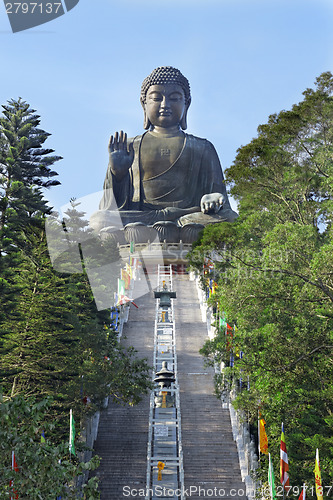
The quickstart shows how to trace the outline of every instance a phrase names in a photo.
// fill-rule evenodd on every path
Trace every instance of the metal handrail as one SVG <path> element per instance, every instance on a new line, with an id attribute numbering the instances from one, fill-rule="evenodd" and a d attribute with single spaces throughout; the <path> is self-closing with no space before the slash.
<path id="1" fill-rule="evenodd" d="M 157 299 L 155 312 L 154 339 L 153 366 L 156 371 L 162 360 L 173 364 L 173 369 L 175 376 L 174 387 L 164 391 L 175 395 L 175 416 L 171 415 L 167 422 L 167 426 L 174 427 L 176 434 L 176 455 L 167 457 L 155 455 L 155 448 L 152 456 L 154 433 L 154 428 L 160 424 L 165 425 L 165 420 L 160 420 L 154 416 L 155 404 L 155 394 L 161 390 L 156 388 L 152 389 L 150 399 L 149 425 L 147 453 L 146 496 L 146 500 L 151 500 L 152 482 L 152 470 L 160 460 L 175 468 L 177 472 L 177 489 L 180 489 L 181 493 L 180 499 L 184 500 L 184 480 L 183 459 L 181 433 L 181 417 L 176 348 L 173 300 L 171 300 L 171 306 L 168 311 L 168 323 L 159 321 L 160 305 L 160 300 Z M 172 291 L 172 265 L 168 266 L 158 266 L 157 281 L 157 290 L 163 289 L 163 281 L 169 292 Z M 159 349 L 162 345 L 168 347 L 168 353 L 160 354 Z M 169 333 L 157 333 L 164 327 Z"/>

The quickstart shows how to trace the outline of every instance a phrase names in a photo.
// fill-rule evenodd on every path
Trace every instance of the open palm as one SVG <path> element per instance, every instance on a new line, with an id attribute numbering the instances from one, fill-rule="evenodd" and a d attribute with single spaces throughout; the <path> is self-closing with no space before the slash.
<path id="1" fill-rule="evenodd" d="M 109 164 L 112 172 L 116 177 L 118 181 L 122 179 L 127 173 L 133 162 L 134 156 L 134 152 L 132 143 L 129 144 L 129 150 L 127 144 L 127 134 L 122 131 L 118 132 L 113 135 L 111 135 L 108 147 L 109 153 Z"/>

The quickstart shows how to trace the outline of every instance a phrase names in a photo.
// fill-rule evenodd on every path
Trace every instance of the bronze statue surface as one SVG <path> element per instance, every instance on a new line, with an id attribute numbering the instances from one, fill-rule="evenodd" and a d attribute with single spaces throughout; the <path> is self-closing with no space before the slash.
<path id="1" fill-rule="evenodd" d="M 109 144 L 109 163 L 104 184 L 104 193 L 100 205 L 100 211 L 95 214 L 91 225 L 99 229 L 112 221 L 111 213 L 119 209 L 123 224 L 141 223 L 147 226 L 168 221 L 172 222 L 180 228 L 190 224 L 202 227 L 210 223 L 226 221 L 231 222 L 238 216 L 230 207 L 219 159 L 214 147 L 209 141 L 183 132 L 187 127 L 187 113 L 191 100 L 189 82 L 177 69 L 170 67 L 161 67 L 154 70 L 143 82 L 140 99 L 144 110 L 144 127 L 147 132 L 127 140 L 127 134 L 122 131 L 111 136 Z"/>

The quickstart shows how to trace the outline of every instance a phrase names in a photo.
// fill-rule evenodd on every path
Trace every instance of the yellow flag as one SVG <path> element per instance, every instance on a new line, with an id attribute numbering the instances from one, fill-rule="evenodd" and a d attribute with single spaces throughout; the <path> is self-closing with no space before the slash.
<path id="1" fill-rule="evenodd" d="M 121 268 L 121 280 L 125 281 L 125 269 Z"/>
<path id="2" fill-rule="evenodd" d="M 126 270 L 131 279 L 133 278 L 132 268 L 127 262 L 126 264 Z"/>
<path id="3" fill-rule="evenodd" d="M 267 454 L 268 454 L 268 440 L 265 428 L 266 421 L 262 418 L 260 418 L 259 421 L 259 449 L 260 453 Z"/>
<path id="4" fill-rule="evenodd" d="M 164 463 L 160 461 L 159 461 L 157 465 L 158 471 L 158 478 L 157 476 L 158 481 L 161 481 L 162 479 L 162 470 L 164 469 L 165 465 L 165 463 Z"/>
<path id="5" fill-rule="evenodd" d="M 323 490 L 321 482 L 321 473 L 319 459 L 319 452 L 317 448 L 316 453 L 316 457 L 314 473 L 315 473 L 315 484 L 317 500 L 323 500 Z"/>

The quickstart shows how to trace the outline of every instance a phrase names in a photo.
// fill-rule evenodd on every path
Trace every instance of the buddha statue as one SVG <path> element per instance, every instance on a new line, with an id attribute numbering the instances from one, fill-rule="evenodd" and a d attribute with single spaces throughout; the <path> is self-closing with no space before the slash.
<path id="1" fill-rule="evenodd" d="M 183 132 L 187 129 L 187 114 L 191 101 L 189 82 L 178 69 L 169 66 L 156 68 L 142 83 L 140 100 L 144 111 L 144 133 L 129 140 L 123 130 L 111 136 L 109 143 L 109 163 L 103 189 L 103 197 L 98 211 L 91 218 L 90 225 L 97 230 L 111 226 L 111 231 L 115 218 L 111 215 L 118 210 L 123 225 L 133 225 L 175 228 L 185 234 L 187 227 L 201 229 L 207 224 L 226 221 L 233 222 L 238 214 L 231 209 L 218 156 L 213 145 L 207 140 Z"/>

